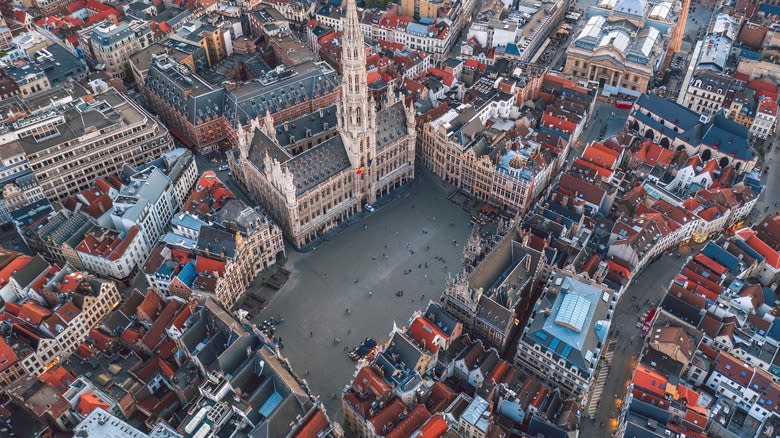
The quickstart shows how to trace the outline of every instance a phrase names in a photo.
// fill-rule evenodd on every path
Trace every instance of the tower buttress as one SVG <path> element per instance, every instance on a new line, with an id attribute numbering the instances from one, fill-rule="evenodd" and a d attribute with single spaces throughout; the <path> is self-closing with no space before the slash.
<path id="1" fill-rule="evenodd" d="M 240 156 L 242 160 L 247 160 L 248 158 L 249 141 L 247 132 L 239 120 L 236 132 L 238 145 Z"/>
<path id="2" fill-rule="evenodd" d="M 273 116 L 271 115 L 270 111 L 266 110 L 266 112 L 262 129 L 265 134 L 271 139 L 275 142 L 278 142 L 276 136 L 276 129 L 275 129 Z"/>
<path id="3" fill-rule="evenodd" d="M 389 81 L 386 92 L 385 107 L 389 107 L 393 105 L 398 101 L 393 83 L 393 81 Z"/>

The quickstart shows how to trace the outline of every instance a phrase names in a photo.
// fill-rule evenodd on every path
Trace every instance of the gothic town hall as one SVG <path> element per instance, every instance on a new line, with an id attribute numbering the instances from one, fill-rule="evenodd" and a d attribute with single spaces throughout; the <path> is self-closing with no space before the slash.
<path id="1" fill-rule="evenodd" d="M 380 110 L 368 91 L 364 39 L 360 27 L 355 0 L 348 0 L 343 34 L 341 91 L 335 105 L 276 126 L 271 116 L 253 120 L 248 131 L 238 126 L 238 152 L 229 157 L 231 170 L 251 195 L 269 211 L 293 245 L 301 248 L 385 195 L 414 178 L 414 149 L 415 145 L 414 110 L 404 106 L 390 86 Z"/>

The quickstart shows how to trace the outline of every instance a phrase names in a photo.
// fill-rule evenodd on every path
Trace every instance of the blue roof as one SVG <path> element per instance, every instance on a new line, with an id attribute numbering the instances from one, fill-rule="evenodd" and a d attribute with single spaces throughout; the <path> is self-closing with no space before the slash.
<path id="1" fill-rule="evenodd" d="M 773 321 L 771 326 L 767 334 L 767 336 L 775 340 L 780 341 L 780 318 L 775 318 Z"/>
<path id="2" fill-rule="evenodd" d="M 554 302 L 550 317 L 545 320 L 543 327 L 546 332 L 555 338 L 550 344 L 550 349 L 554 349 L 552 344 L 559 340 L 578 350 L 582 349 L 596 311 L 598 303 L 602 296 L 602 291 L 589 285 L 571 280 L 566 277 L 564 286 Z M 583 313 L 573 324 L 566 323 L 569 314 L 566 306 L 574 303 L 582 303 Z M 579 330 L 569 328 L 577 326 Z"/>
<path id="3" fill-rule="evenodd" d="M 202 225 L 206 224 L 199 219 L 188 213 L 174 215 L 171 220 L 171 224 L 180 226 L 197 231 L 199 231 Z"/>
<path id="4" fill-rule="evenodd" d="M 194 261 L 191 261 L 183 266 L 177 277 L 186 285 L 189 287 L 191 287 L 194 281 L 197 276 L 197 274 Z"/>
<path id="5" fill-rule="evenodd" d="M 407 33 L 408 33 L 419 36 L 427 36 L 428 34 L 428 26 L 416 23 L 409 23 L 407 26 Z"/>
<path id="6" fill-rule="evenodd" d="M 760 60 L 762 55 L 758 52 L 742 48 L 740 51 L 740 56 L 747 59 L 754 60 Z"/>
<path id="7" fill-rule="evenodd" d="M 763 256 L 757 252 L 744 241 L 737 238 L 733 243 L 739 248 L 758 260 L 759 262 L 764 260 Z"/>
<path id="8" fill-rule="evenodd" d="M 699 114 L 671 100 L 652 94 L 642 94 L 636 102 L 642 109 L 646 109 L 671 121 L 684 130 L 689 129 L 699 123 L 700 118 Z"/>
<path id="9" fill-rule="evenodd" d="M 188 248 L 194 248 L 197 244 L 197 242 L 193 240 L 177 234 L 169 232 L 160 237 L 161 241 L 169 244 L 183 247 Z"/>
<path id="10" fill-rule="evenodd" d="M 506 47 L 505 52 L 507 54 L 519 56 L 520 55 L 520 51 L 517 45 L 513 43 L 509 43 Z"/>
<path id="11" fill-rule="evenodd" d="M 774 15 L 780 17 L 780 6 L 763 3 L 759 5 L 759 11 L 763 12 L 767 15 Z"/>
<path id="12" fill-rule="evenodd" d="M 268 418 L 281 403 L 283 398 L 278 392 L 274 391 L 258 410 L 259 413 L 265 417 Z"/>
<path id="13" fill-rule="evenodd" d="M 718 245 L 712 242 L 708 242 L 706 246 L 701 251 L 703 254 L 724 266 L 733 273 L 737 273 L 739 270 L 739 260 L 724 249 Z"/>
<path id="14" fill-rule="evenodd" d="M 552 134 L 562 138 L 566 140 L 569 140 L 570 135 L 566 133 L 547 126 L 542 126 L 539 128 L 540 132 L 544 132 Z"/>
<path id="15" fill-rule="evenodd" d="M 170 260 L 168 260 L 159 267 L 156 273 L 156 274 L 166 278 L 171 278 L 174 270 L 174 262 Z"/>
<path id="16" fill-rule="evenodd" d="M 505 417 L 510 419 L 516 423 L 520 424 L 524 423 L 525 413 L 519 403 L 512 402 L 505 399 L 501 401 L 499 409 L 499 413 Z"/>
<path id="17" fill-rule="evenodd" d="M 470 424 L 477 426 L 483 432 L 487 431 L 488 424 L 487 419 L 483 414 L 488 408 L 488 402 L 480 396 L 475 396 L 475 397 L 462 414 L 461 418 Z"/>
<path id="18" fill-rule="evenodd" d="M 748 141 L 748 129 L 744 126 L 726 118 L 722 114 L 718 114 L 706 125 L 704 134 L 701 141 L 706 145 L 715 148 L 720 152 L 728 155 L 732 155 L 738 159 L 743 160 L 752 160 L 754 153 Z"/>

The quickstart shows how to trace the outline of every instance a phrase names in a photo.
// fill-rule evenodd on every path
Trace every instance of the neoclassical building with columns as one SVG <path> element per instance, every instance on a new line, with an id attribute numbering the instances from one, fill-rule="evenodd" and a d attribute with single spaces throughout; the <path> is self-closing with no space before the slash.
<path id="1" fill-rule="evenodd" d="M 564 72 L 578 78 L 591 82 L 598 83 L 599 87 L 613 93 L 622 93 L 636 95 L 646 92 L 652 79 L 662 68 L 667 46 L 676 26 L 675 19 L 679 14 L 679 6 L 667 1 L 650 4 L 645 0 L 602 0 L 588 11 L 589 18 L 583 29 L 574 39 L 568 49 Z"/>
<path id="2" fill-rule="evenodd" d="M 303 247 L 384 196 L 414 178 L 415 127 L 414 110 L 398 100 L 392 86 L 388 87 L 387 95 L 380 110 L 368 91 L 364 40 L 354 0 L 348 0 L 343 35 L 341 93 L 335 105 L 277 125 L 268 113 L 264 120 L 255 119 L 247 131 L 241 126 L 237 127 L 238 149 L 229 154 L 229 167 L 251 196 L 266 208 L 294 246 Z"/>

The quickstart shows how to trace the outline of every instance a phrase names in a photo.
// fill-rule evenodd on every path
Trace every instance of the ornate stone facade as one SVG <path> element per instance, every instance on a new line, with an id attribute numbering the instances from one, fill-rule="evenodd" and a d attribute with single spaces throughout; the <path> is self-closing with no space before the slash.
<path id="1" fill-rule="evenodd" d="M 341 93 L 335 105 L 276 126 L 272 117 L 258 118 L 251 123 L 248 131 L 238 126 L 238 150 L 229 155 L 229 164 L 233 172 L 250 194 L 269 211 L 294 246 L 303 247 L 382 197 L 414 178 L 414 148 L 415 144 L 414 111 L 397 100 L 391 86 L 382 109 L 377 111 L 375 102 L 369 95 L 366 78 L 364 41 L 354 1 L 348 1 L 343 36 L 342 62 L 343 80 Z"/>

